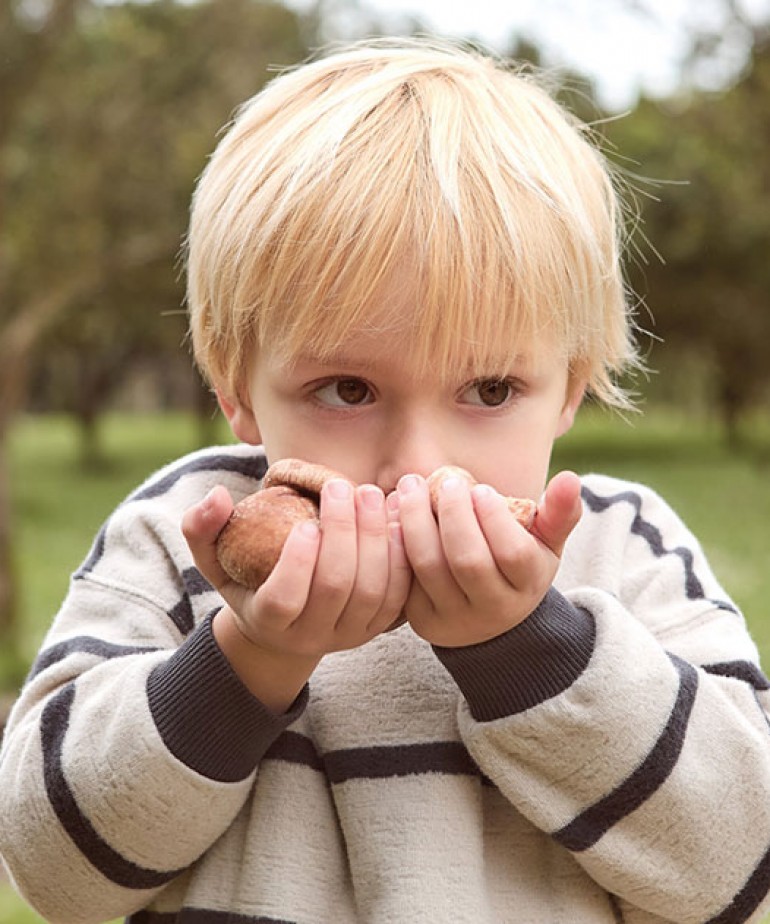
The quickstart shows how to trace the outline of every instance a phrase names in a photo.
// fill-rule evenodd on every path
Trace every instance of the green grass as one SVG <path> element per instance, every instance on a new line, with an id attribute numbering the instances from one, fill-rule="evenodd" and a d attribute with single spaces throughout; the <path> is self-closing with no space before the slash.
<path id="1" fill-rule="evenodd" d="M 715 425 L 672 411 L 658 411 L 625 422 L 616 415 L 586 409 L 573 431 L 557 443 L 553 468 L 569 467 L 579 472 L 596 471 L 645 482 L 661 492 L 700 538 L 721 581 L 746 614 L 767 669 L 770 665 L 770 621 L 764 619 L 765 604 L 770 597 L 770 570 L 767 566 L 770 525 L 770 416 L 753 421 L 747 432 L 748 446 L 740 455 L 728 452 Z M 11 436 L 13 491 L 18 544 L 16 554 L 21 585 L 23 670 L 36 652 L 46 628 L 66 590 L 69 575 L 87 553 L 97 529 L 116 504 L 152 471 L 196 446 L 198 437 L 195 422 L 182 416 L 110 417 L 104 421 L 103 444 L 109 464 L 85 474 L 80 467 L 77 434 L 71 422 L 63 418 L 29 418 L 21 420 Z M 7 885 L 0 884 L 0 924 L 40 924 L 41 919 L 26 908 Z M 218 440 L 228 440 L 225 426 L 219 426 Z"/>
<path id="2" fill-rule="evenodd" d="M 8 885 L 0 885 L 0 924 L 38 924 L 43 920 L 22 902 Z"/>

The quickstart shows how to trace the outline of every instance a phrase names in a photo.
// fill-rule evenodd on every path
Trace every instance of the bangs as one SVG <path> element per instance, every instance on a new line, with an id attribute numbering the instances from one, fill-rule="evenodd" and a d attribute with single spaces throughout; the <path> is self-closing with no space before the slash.
<path id="1" fill-rule="evenodd" d="M 458 53 L 402 53 L 376 60 L 352 52 L 347 66 L 320 61 L 284 78 L 282 109 L 259 98 L 244 110 L 209 167 L 226 158 L 229 187 L 214 191 L 203 182 L 193 211 L 208 215 L 191 242 L 199 238 L 198 259 L 217 269 L 216 284 L 192 295 L 210 299 L 209 328 L 198 327 L 196 349 L 208 338 L 211 357 L 238 357 L 242 376 L 248 351 L 275 350 L 290 360 L 301 354 L 332 356 L 353 330 L 405 338 L 417 361 L 444 377 L 460 366 L 482 374 L 492 358 L 547 346 L 561 350 L 569 363 L 590 369 L 593 391 L 605 397 L 611 394 L 610 371 L 622 367 L 630 356 L 624 291 L 619 269 L 615 194 L 602 158 L 554 103 L 530 78 L 501 69 L 492 61 Z M 407 287 L 410 298 L 398 300 L 403 310 L 388 310 L 395 291 Z M 234 385 L 238 376 L 231 364 L 218 370 Z M 288 92 L 301 79 L 304 95 Z"/>

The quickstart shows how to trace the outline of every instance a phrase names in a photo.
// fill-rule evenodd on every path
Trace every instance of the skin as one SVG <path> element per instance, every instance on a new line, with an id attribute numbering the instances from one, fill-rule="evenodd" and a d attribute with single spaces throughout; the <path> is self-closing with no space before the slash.
<path id="1" fill-rule="evenodd" d="M 218 392 L 220 404 L 236 437 L 247 443 L 264 445 L 269 460 L 298 456 L 340 471 L 359 486 L 353 489 L 341 480 L 329 482 L 321 496 L 320 529 L 309 523 L 294 529 L 270 578 L 255 592 L 230 582 L 217 563 L 214 544 L 233 507 L 228 492 L 220 486 L 184 515 L 183 530 L 198 567 L 226 601 L 212 623 L 216 640 L 245 684 L 270 709 L 282 713 L 292 703 L 325 653 L 360 646 L 395 625 L 403 613 L 415 632 L 434 645 L 470 646 L 500 635 L 526 619 L 547 592 L 556 573 L 564 544 L 580 516 L 580 485 L 576 475 L 563 471 L 545 485 L 553 442 L 570 428 L 584 392 L 583 382 L 570 376 L 558 351 L 524 352 L 512 361 L 493 363 L 482 380 L 459 370 L 450 382 L 441 382 L 409 357 L 408 338 L 378 336 L 353 331 L 335 356 L 323 360 L 305 355 L 292 364 L 265 350 L 254 364 L 242 398 Z M 441 485 L 438 520 L 432 515 L 425 477 L 444 463 L 468 469 L 479 483 L 471 489 L 462 479 L 448 478 Z M 534 527 L 526 532 L 508 512 L 502 495 L 528 497 L 539 502 Z"/>

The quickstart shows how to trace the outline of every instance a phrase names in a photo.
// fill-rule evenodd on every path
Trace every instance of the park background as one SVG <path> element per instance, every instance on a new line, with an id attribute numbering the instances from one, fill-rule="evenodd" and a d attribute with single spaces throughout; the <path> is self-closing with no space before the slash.
<path id="1" fill-rule="evenodd" d="M 282 3 L 259 0 L 159 0 L 103 3 L 80 0 L 0 0 L 0 718 L 2 722 L 70 579 L 109 510 L 155 468 L 200 445 L 230 438 L 209 394 L 191 367 L 185 327 L 181 249 L 193 185 L 233 109 L 275 73 L 331 41 L 378 34 L 438 31 L 420 18 L 420 0 L 409 15 L 351 0 Z M 565 102 L 590 124 L 615 169 L 629 205 L 627 271 L 649 373 L 626 382 L 640 410 L 622 415 L 587 405 L 575 429 L 558 443 L 553 466 L 602 471 L 644 481 L 662 492 L 701 539 L 721 581 L 746 613 L 766 668 L 770 663 L 770 569 L 765 561 L 770 538 L 770 9 L 733 0 L 684 0 L 673 79 L 653 93 L 642 84 L 618 103 L 608 86 L 531 29 L 513 29 L 498 51 L 550 68 Z M 600 31 L 602 16 L 620 12 L 635 18 L 641 34 L 656 16 L 654 0 L 583 0 Z M 0 882 L 0 924 L 40 921 Z"/>

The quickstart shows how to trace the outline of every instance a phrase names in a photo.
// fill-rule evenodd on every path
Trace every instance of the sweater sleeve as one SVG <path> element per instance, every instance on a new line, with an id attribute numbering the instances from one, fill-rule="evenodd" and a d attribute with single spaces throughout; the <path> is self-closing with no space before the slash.
<path id="1" fill-rule="evenodd" d="M 194 569 L 178 525 L 181 511 L 221 476 L 213 460 L 207 477 L 200 478 L 200 458 L 191 468 L 165 473 L 122 505 L 108 521 L 84 566 L 79 570 L 8 722 L 0 763 L 0 853 L 20 892 L 50 921 L 99 921 L 132 913 L 187 869 L 229 827 L 248 796 L 263 753 L 305 707 L 306 691 L 285 716 L 274 716 L 245 689 L 216 644 L 209 623 L 219 597 Z"/>
<path id="2" fill-rule="evenodd" d="M 480 768 L 525 816 L 565 847 L 633 920 L 639 911 L 680 922 L 743 922 L 757 919 L 770 891 L 770 743 L 768 685 L 742 617 L 716 582 L 695 539 L 658 496 L 642 488 L 592 478 L 584 489 L 586 512 L 567 557 L 559 591 L 553 588 L 529 619 L 505 635 L 473 648 L 435 651 L 464 693 L 459 715 L 461 734 Z"/>

